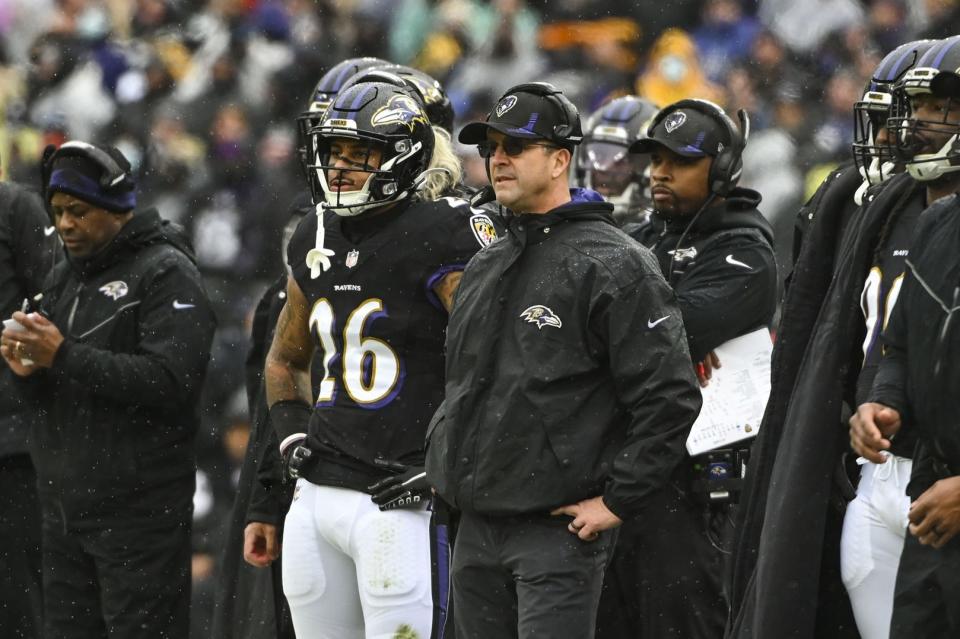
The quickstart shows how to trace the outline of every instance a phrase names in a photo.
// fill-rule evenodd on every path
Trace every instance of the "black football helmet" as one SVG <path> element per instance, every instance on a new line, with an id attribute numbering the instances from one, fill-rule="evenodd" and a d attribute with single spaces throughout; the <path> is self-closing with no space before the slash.
<path id="1" fill-rule="evenodd" d="M 650 101 L 637 96 L 623 96 L 613 100 L 591 115 L 587 120 L 583 142 L 576 152 L 574 167 L 576 182 L 588 188 L 596 190 L 615 206 L 615 215 L 624 215 L 640 208 L 649 208 L 649 155 L 629 154 L 629 147 L 635 141 L 644 136 L 648 125 L 659 109 Z"/>
<path id="2" fill-rule="evenodd" d="M 933 43 L 895 87 L 893 103 L 888 127 L 895 139 L 897 155 L 905 161 L 907 171 L 916 179 L 922 181 L 934 180 L 947 173 L 960 171 L 960 122 L 950 118 L 951 111 L 955 111 L 960 95 L 960 36 L 954 36 Z M 924 95 L 948 99 L 948 107 L 938 119 L 921 119 L 916 116 L 911 102 Z"/>
<path id="3" fill-rule="evenodd" d="M 432 126 L 418 95 L 410 89 L 385 82 L 371 81 L 352 85 L 341 90 L 324 114 L 323 120 L 309 131 L 312 163 L 308 164 L 308 178 L 315 203 L 320 203 L 340 215 L 349 216 L 410 196 L 420 185 L 433 153 L 435 141 Z M 331 143 L 342 138 L 357 140 L 365 144 L 367 159 L 372 149 L 378 149 L 381 154 L 380 167 L 370 167 L 364 162 L 349 170 L 370 174 L 360 190 L 341 192 L 328 186 L 328 175 L 343 170 L 331 160 Z"/>
<path id="4" fill-rule="evenodd" d="M 419 95 L 432 124 L 441 127 L 452 134 L 455 115 L 452 104 L 439 82 L 423 72 L 403 65 L 387 64 L 361 70 L 347 81 L 344 87 L 363 82 L 372 81 L 385 81 L 395 84 L 398 77 L 402 81 L 403 85 L 413 90 Z"/>
<path id="5" fill-rule="evenodd" d="M 313 90 L 306 108 L 296 119 L 298 134 L 299 153 L 301 164 L 305 168 L 309 158 L 307 143 L 309 130 L 320 123 L 323 113 L 339 92 L 348 79 L 367 68 L 388 65 L 392 63 L 375 57 L 358 57 L 345 60 L 330 68 L 321 78 Z"/>
<path id="6" fill-rule="evenodd" d="M 854 132 L 853 155 L 858 168 L 868 186 L 877 184 L 889 178 L 897 170 L 894 140 L 890 136 L 886 140 L 877 138 L 887 124 L 893 101 L 894 88 L 937 41 L 933 40 L 921 40 L 903 44 L 886 55 L 876 69 L 866 87 L 862 97 L 854 106 Z"/>

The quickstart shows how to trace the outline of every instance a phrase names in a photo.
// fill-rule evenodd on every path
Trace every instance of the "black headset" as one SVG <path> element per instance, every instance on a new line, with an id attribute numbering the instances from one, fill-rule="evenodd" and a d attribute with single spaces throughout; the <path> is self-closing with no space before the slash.
<path id="1" fill-rule="evenodd" d="M 546 98 L 551 103 L 563 114 L 564 124 L 555 125 L 553 129 L 554 141 L 569 144 L 579 144 L 583 138 L 578 110 L 562 91 L 551 84 L 546 82 L 531 82 L 513 86 L 498 99 L 497 104 L 510 94 L 518 92 L 527 93 Z"/>
<path id="2" fill-rule="evenodd" d="M 112 156 L 101 149 L 83 141 L 69 141 L 56 148 L 52 145 L 48 145 L 44 151 L 42 165 L 43 189 L 47 188 L 55 160 L 62 157 L 84 157 L 98 165 L 102 170 L 98 185 L 105 191 L 121 191 L 130 190 L 133 186 L 128 170 L 122 168 Z"/>
<path id="3" fill-rule="evenodd" d="M 647 135 L 651 137 L 655 127 L 669 115 L 681 109 L 688 108 L 703 114 L 717 122 L 726 130 L 730 144 L 726 146 L 714 157 L 708 176 L 708 183 L 711 193 L 722 197 L 726 196 L 736 187 L 742 172 L 742 156 L 750 131 L 750 120 L 745 110 L 740 109 L 737 113 L 741 126 L 739 130 L 720 106 L 708 100 L 700 99 L 683 99 L 661 110 L 653 119 L 647 130 Z"/>

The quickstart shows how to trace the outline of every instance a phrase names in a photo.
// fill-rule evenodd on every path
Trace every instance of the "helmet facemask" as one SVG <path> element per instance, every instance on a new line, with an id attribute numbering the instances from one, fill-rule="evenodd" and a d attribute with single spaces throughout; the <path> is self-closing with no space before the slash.
<path id="1" fill-rule="evenodd" d="M 860 173 L 868 185 L 876 185 L 888 179 L 901 168 L 897 166 L 893 137 L 886 128 L 892 102 L 892 94 L 887 91 L 866 91 L 862 99 L 854 105 L 854 138 L 853 149 L 854 159 Z"/>
<path id="2" fill-rule="evenodd" d="M 423 185 L 435 142 L 434 133 L 419 101 L 406 90 L 379 82 L 356 84 L 344 90 L 326 112 L 324 121 L 312 130 L 309 140 L 312 163 L 308 165 L 308 177 L 314 201 L 342 216 L 352 216 L 409 197 Z M 342 178 L 353 180 L 352 184 L 335 184 Z M 357 183 L 364 174 L 366 178 L 362 184 Z M 372 161 L 379 155 L 379 162 Z M 351 189 L 341 191 L 342 186 Z"/>
<path id="3" fill-rule="evenodd" d="M 905 161 L 907 169 L 911 176 L 920 181 L 933 181 L 948 173 L 960 171 L 960 101 L 956 98 L 936 98 L 931 91 L 928 69 L 920 68 L 908 73 L 903 84 L 898 89 L 895 95 L 895 106 L 887 126 L 895 140 L 897 155 Z M 928 117 L 929 107 L 922 104 L 926 100 L 942 100 L 935 117 Z M 914 72 L 921 72 L 922 79 L 913 78 Z"/>
<path id="4" fill-rule="evenodd" d="M 645 200 L 649 201 L 649 156 L 630 154 L 626 145 L 619 143 L 593 140 L 588 142 L 579 150 L 577 157 L 583 176 L 584 186 L 600 193 L 605 199 L 613 204 L 617 212 L 625 212 L 642 206 Z"/>

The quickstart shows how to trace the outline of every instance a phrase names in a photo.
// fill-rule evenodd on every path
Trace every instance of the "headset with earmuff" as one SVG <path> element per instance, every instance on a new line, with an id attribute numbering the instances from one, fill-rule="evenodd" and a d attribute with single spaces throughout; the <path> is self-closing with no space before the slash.
<path id="1" fill-rule="evenodd" d="M 708 176 L 708 182 L 711 193 L 723 197 L 728 195 L 736 186 L 742 171 L 742 157 L 750 132 L 750 123 L 748 114 L 742 108 L 736 112 L 741 125 L 739 130 L 730 118 L 719 105 L 705 99 L 683 99 L 660 111 L 653 119 L 648 127 L 647 134 L 651 136 L 656 126 L 672 113 L 685 108 L 692 109 L 709 117 L 720 124 L 727 131 L 729 143 L 714 157 Z"/>
<path id="2" fill-rule="evenodd" d="M 578 110 L 568 98 L 561 91 L 551 84 L 546 82 L 532 82 L 515 85 L 503 93 L 497 101 L 497 105 L 506 97 L 515 93 L 528 93 L 545 98 L 559 110 L 563 117 L 564 122 L 553 127 L 553 141 L 563 145 L 579 145 L 583 138 Z M 486 185 L 471 198 L 471 205 L 475 207 L 481 206 L 495 200 L 496 196 L 492 185 Z M 490 163 L 489 158 L 484 162 L 488 179 L 490 178 Z"/>
<path id="3" fill-rule="evenodd" d="M 122 168 L 113 157 L 101 149 L 83 141 L 69 141 L 56 148 L 50 145 L 44 150 L 42 164 L 42 172 L 43 188 L 45 192 L 51 176 L 54 162 L 60 157 L 84 157 L 97 164 L 102 170 L 98 185 L 106 191 L 117 191 L 128 190 L 133 187 L 128 171 Z"/>
<path id="4" fill-rule="evenodd" d="M 583 138 L 580 123 L 579 112 L 570 100 L 564 95 L 562 91 L 551 84 L 546 82 L 531 82 L 513 86 L 498 99 L 497 104 L 509 95 L 519 92 L 532 94 L 545 98 L 556 107 L 563 115 L 564 123 L 555 125 L 553 129 L 554 141 L 563 144 L 579 144 Z"/>

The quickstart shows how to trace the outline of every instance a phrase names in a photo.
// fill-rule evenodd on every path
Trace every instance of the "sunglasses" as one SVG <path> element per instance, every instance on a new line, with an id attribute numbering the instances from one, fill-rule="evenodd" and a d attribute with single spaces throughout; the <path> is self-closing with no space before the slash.
<path id="1" fill-rule="evenodd" d="M 522 154 L 528 147 L 537 146 L 558 150 L 561 148 L 555 145 L 529 141 L 517 138 L 508 137 L 503 140 L 502 145 L 503 150 L 508 157 L 516 157 Z M 478 154 L 483 158 L 491 158 L 502 144 L 494 141 L 486 140 L 477 144 Z"/>

